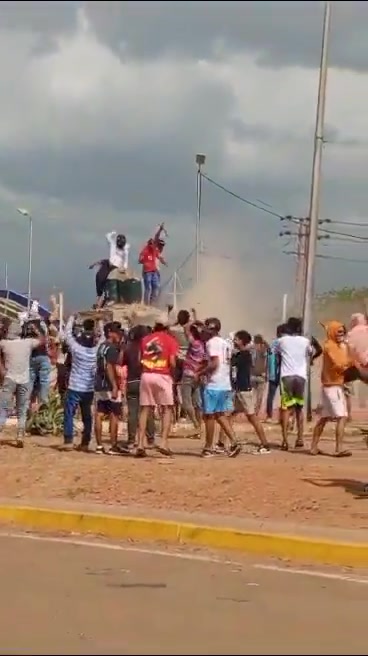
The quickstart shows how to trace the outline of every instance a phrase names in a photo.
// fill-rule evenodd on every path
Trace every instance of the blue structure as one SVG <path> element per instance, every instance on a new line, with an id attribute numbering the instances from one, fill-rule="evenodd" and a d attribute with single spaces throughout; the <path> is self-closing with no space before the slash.
<path id="1" fill-rule="evenodd" d="M 19 293 L 12 290 L 0 289 L 0 300 L 3 299 L 1 304 L 6 306 L 8 301 L 8 305 L 20 312 L 27 310 L 28 300 L 27 296 Z M 39 307 L 39 313 L 43 320 L 48 319 L 50 315 L 50 311 L 45 307 L 40 304 Z"/>

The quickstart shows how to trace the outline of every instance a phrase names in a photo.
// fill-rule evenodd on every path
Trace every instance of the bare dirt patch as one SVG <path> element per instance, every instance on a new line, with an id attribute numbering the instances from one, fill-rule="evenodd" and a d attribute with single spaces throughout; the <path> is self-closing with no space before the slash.
<path id="1" fill-rule="evenodd" d="M 368 528 L 368 497 L 363 490 L 368 478 L 368 451 L 361 436 L 355 435 L 347 438 L 347 446 L 353 450 L 353 456 L 348 459 L 337 459 L 326 456 L 311 457 L 305 453 L 273 451 L 270 455 L 256 456 L 246 452 L 234 460 L 219 456 L 208 461 L 199 458 L 201 442 L 177 437 L 171 441 L 176 455 L 171 461 L 165 461 L 153 452 L 143 461 L 128 457 L 112 457 L 74 452 L 62 454 L 55 449 L 59 441 L 54 438 L 30 438 L 22 451 L 7 444 L 0 446 L 0 496 L 31 502 L 35 500 L 59 500 L 140 506 L 154 509 L 209 513 L 220 515 L 309 523 L 314 525 L 347 528 Z M 271 441 L 279 442 L 280 438 L 277 427 L 268 430 Z M 329 437 L 322 443 L 322 448 L 333 453 L 333 439 Z M 247 433 L 243 437 L 252 438 L 251 434 Z"/>

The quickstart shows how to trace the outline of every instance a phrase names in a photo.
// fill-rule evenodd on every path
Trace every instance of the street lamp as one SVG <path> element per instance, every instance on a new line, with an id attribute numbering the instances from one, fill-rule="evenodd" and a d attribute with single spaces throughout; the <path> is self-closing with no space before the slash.
<path id="1" fill-rule="evenodd" d="M 32 265 L 33 243 L 33 224 L 32 217 L 28 210 L 24 208 L 17 208 L 17 211 L 24 217 L 29 218 L 29 252 L 28 275 L 28 282 L 27 305 L 27 309 L 30 310 L 32 299 Z"/>
<path id="2" fill-rule="evenodd" d="M 196 227 L 196 238 L 195 242 L 196 264 L 196 283 L 199 284 L 200 274 L 200 261 L 201 239 L 201 212 L 202 190 L 202 178 L 201 169 L 204 165 L 207 157 L 203 154 L 196 154 L 195 160 L 197 167 L 197 204 Z"/>

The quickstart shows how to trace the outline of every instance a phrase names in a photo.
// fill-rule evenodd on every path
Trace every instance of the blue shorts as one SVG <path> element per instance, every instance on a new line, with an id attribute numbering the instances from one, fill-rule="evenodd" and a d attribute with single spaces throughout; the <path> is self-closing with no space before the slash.
<path id="1" fill-rule="evenodd" d="M 234 411 L 233 396 L 233 391 L 210 389 L 204 387 L 202 391 L 202 410 L 204 415 L 208 415 L 230 413 Z"/>

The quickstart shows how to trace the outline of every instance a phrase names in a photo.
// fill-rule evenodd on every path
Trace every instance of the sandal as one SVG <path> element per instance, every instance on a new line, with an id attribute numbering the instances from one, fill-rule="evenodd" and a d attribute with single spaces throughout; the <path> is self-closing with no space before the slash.
<path id="1" fill-rule="evenodd" d="M 169 449 L 164 448 L 159 446 L 156 446 L 156 450 L 162 455 L 166 457 L 171 457 L 173 456 L 173 452 Z"/>
<path id="2" fill-rule="evenodd" d="M 342 450 L 344 451 L 336 452 L 334 456 L 334 457 L 341 458 L 348 457 L 352 456 L 352 452 L 348 450 Z"/>
<path id="3" fill-rule="evenodd" d="M 136 450 L 135 457 L 139 459 L 144 458 L 148 455 L 147 454 L 145 450 L 146 449 L 139 448 Z"/>
<path id="4" fill-rule="evenodd" d="M 284 442 L 281 445 L 280 449 L 283 451 L 287 451 L 289 450 L 289 446 L 288 443 Z"/>

